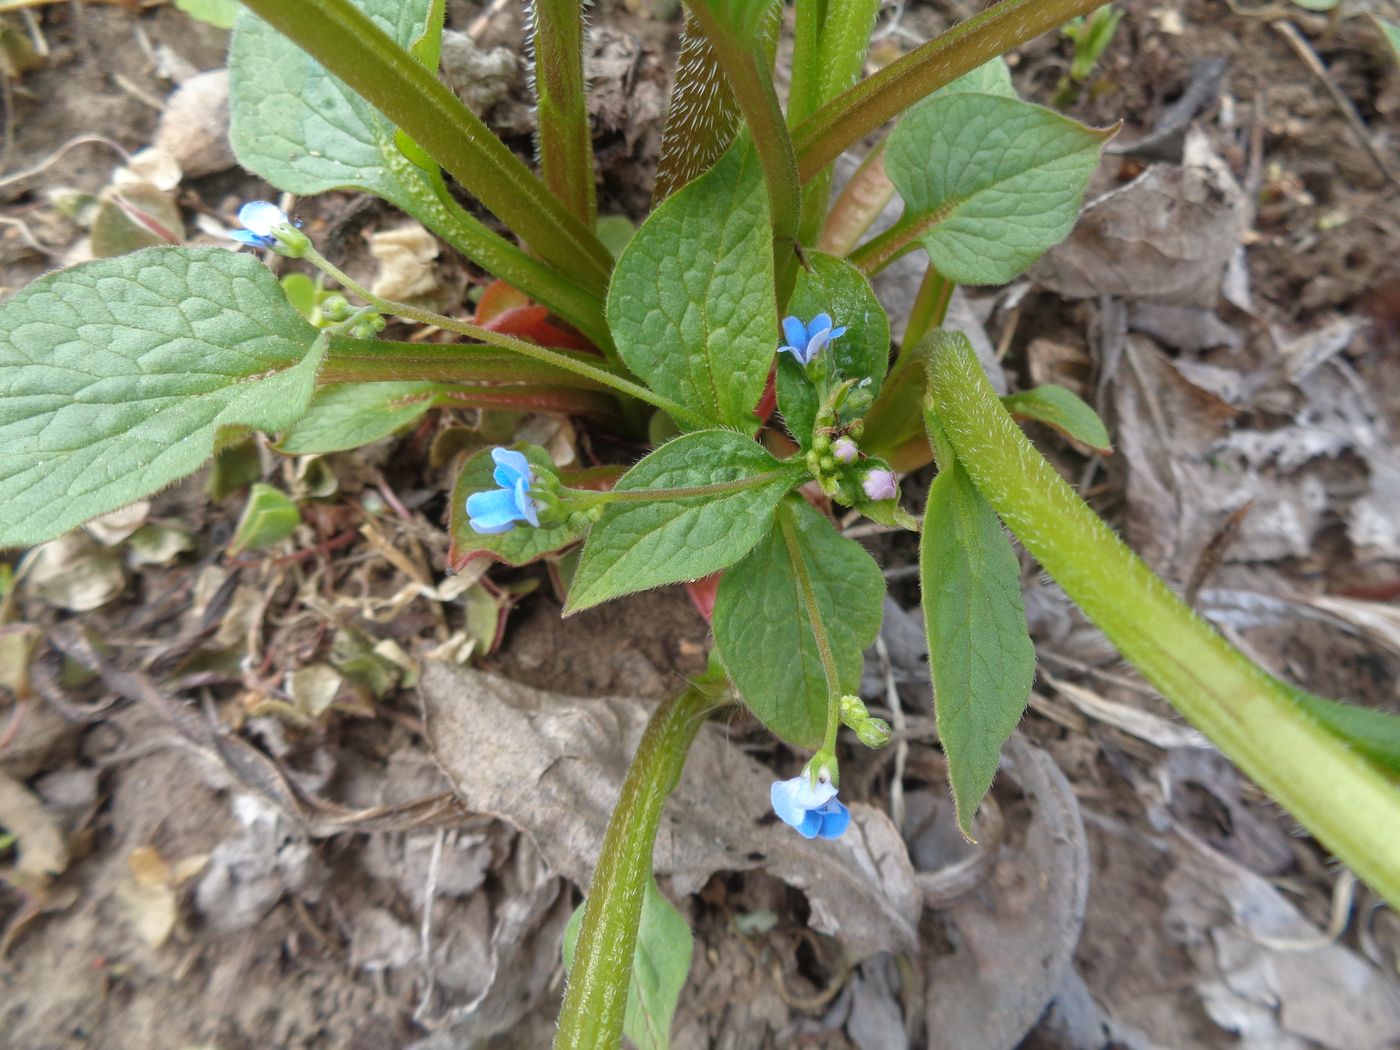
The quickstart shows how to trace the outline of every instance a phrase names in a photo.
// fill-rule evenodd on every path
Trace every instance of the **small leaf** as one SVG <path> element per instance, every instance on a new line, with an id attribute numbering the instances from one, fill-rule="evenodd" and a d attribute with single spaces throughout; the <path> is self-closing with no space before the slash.
<path id="1" fill-rule="evenodd" d="M 870 395 L 877 393 L 887 370 L 890 345 L 888 319 L 865 277 L 857 268 L 842 260 L 813 251 L 805 254 L 808 266 L 800 270 L 787 310 L 805 323 L 820 313 L 829 313 L 835 327 L 846 326 L 848 330 L 821 351 L 831 374 L 840 378 L 871 378 Z M 803 450 L 809 449 L 819 402 L 817 391 L 806 370 L 790 353 L 779 353 L 776 383 L 778 402 L 788 428 Z"/>
<path id="2" fill-rule="evenodd" d="M 653 877 L 647 881 L 638 930 L 623 1026 L 625 1036 L 640 1050 L 665 1050 L 670 1044 L 670 1033 L 680 993 L 689 971 L 693 946 L 693 936 L 683 916 L 661 893 Z M 587 901 L 575 910 L 566 927 L 563 946 L 563 962 L 566 973 L 570 972 Z"/>
<path id="3" fill-rule="evenodd" d="M 930 489 L 920 544 L 921 593 L 934 687 L 937 729 L 945 752 L 960 828 L 971 840 L 974 815 L 997 770 L 1001 746 L 1015 729 L 1028 700 L 1036 657 L 1028 633 L 1020 589 L 1018 561 L 994 511 L 976 489 L 960 463 L 939 450 L 941 468 Z"/>
<path id="4" fill-rule="evenodd" d="M 714 422 L 752 433 L 758 424 L 753 414 L 778 345 L 768 206 L 761 171 L 752 145 L 741 141 L 706 174 L 687 185 L 657 208 L 633 237 L 617 265 L 608 296 L 607 315 L 622 359 L 649 387 Z"/>
<path id="5" fill-rule="evenodd" d="M 797 466 L 781 463 L 755 442 L 730 430 L 708 430 L 685 435 L 658 448 L 619 479 L 614 492 L 656 492 L 655 499 L 608 503 L 585 544 L 566 608 L 567 615 L 624 594 L 705 576 L 740 560 L 767 533 L 777 502 L 799 477 Z M 656 491 L 665 489 L 699 490 L 683 497 Z"/>
<path id="6" fill-rule="evenodd" d="M 331 384 L 317 390 L 304 416 L 282 435 L 277 445 L 278 450 L 291 455 L 319 454 L 356 448 L 388 436 L 417 419 L 433 407 L 436 392 L 446 388 L 436 383 L 407 381 Z"/>
<path id="7" fill-rule="evenodd" d="M 195 18 L 221 29 L 231 29 L 241 6 L 237 0 L 176 0 L 175 6 Z"/>
<path id="8" fill-rule="evenodd" d="M 1091 129 L 1051 111 L 1000 95 L 966 94 L 936 95 L 912 109 L 889 136 L 886 158 L 887 174 L 906 202 L 903 222 L 912 223 L 933 265 L 948 279 L 962 284 L 997 284 L 1011 280 L 1067 235 L 1076 219 L 1087 181 L 1097 165 L 1100 148 L 1115 131 Z"/>
<path id="9" fill-rule="evenodd" d="M 490 535 L 480 534 L 471 528 L 465 506 L 468 495 L 497 487 L 492 477 L 495 467 L 488 448 L 481 448 L 464 463 L 453 490 L 449 518 L 451 544 L 447 562 L 454 571 L 460 571 L 471 561 L 479 557 L 491 557 L 516 567 L 534 561 L 580 540 L 587 530 L 587 521 L 580 515 L 562 525 L 535 528 L 520 524 L 504 533 Z M 535 468 L 551 472 L 556 470 L 547 453 L 537 446 L 523 445 L 518 448 Z"/>
<path id="10" fill-rule="evenodd" d="M 779 521 L 745 559 L 725 573 L 718 587 L 713 618 L 716 644 L 725 667 L 751 710 L 773 733 L 794 746 L 816 748 L 824 738 L 830 692 L 797 576 L 797 561 L 805 567 L 826 629 L 843 693 L 858 691 L 864 649 L 873 643 L 880 627 L 885 586 L 882 574 L 870 555 L 857 542 L 840 536 L 826 518 L 801 499 L 794 498 L 781 505 L 777 514 L 791 525 L 794 543 L 790 545 Z"/>
<path id="11" fill-rule="evenodd" d="M 1056 385 L 1045 385 L 1000 398 L 1003 404 L 1016 418 L 1038 420 L 1081 443 L 1107 455 L 1112 451 L 1111 441 L 1106 428 L 1096 412 L 1081 399 L 1066 388 Z"/>
<path id="12" fill-rule="evenodd" d="M 1284 683 L 1280 683 L 1307 713 L 1356 751 L 1393 776 L 1400 777 L 1400 716 L 1320 697 L 1295 688 Z"/>
<path id="13" fill-rule="evenodd" d="M 229 553 L 236 556 L 247 550 L 260 550 L 274 545 L 290 536 L 302 521 L 298 506 L 284 493 L 268 484 L 256 483 L 250 489 L 248 500 L 229 547 Z"/>
<path id="14" fill-rule="evenodd" d="M 31 544 L 59 534 L 88 519 L 133 502 L 192 472 L 211 455 L 220 429 L 236 424 L 274 431 L 293 424 L 310 402 L 321 353 L 319 335 L 286 301 L 274 276 L 253 257 L 218 249 L 186 249 L 170 247 L 84 264 L 43 277 L 0 306 L 0 506 L 0 547 Z"/>

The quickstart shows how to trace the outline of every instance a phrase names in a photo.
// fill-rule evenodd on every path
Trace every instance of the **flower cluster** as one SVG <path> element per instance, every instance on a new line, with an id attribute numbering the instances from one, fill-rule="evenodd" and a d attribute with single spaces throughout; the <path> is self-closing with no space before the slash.
<path id="1" fill-rule="evenodd" d="M 526 522 L 535 528 L 540 525 L 537 504 L 530 494 L 530 488 L 535 479 L 532 468 L 524 454 L 509 449 L 497 447 L 490 452 L 496 466 L 492 478 L 501 488 L 475 493 L 469 496 L 466 505 L 470 527 L 478 533 L 489 535 L 504 533 L 514 527 L 516 522 Z"/>
<path id="2" fill-rule="evenodd" d="M 836 798 L 838 789 L 832 781 L 830 774 L 824 766 L 814 778 L 808 769 L 788 780 L 773 782 L 770 793 L 771 803 L 776 814 L 806 838 L 836 839 L 844 833 L 850 822 L 850 810 Z"/>
<path id="3" fill-rule="evenodd" d="M 833 328 L 832 318 L 826 313 L 820 313 L 805 325 L 796 315 L 785 318 L 782 323 L 783 332 L 788 344 L 779 348 L 779 352 L 790 352 L 800 365 L 805 367 L 831 342 L 846 332 L 846 326 Z"/>

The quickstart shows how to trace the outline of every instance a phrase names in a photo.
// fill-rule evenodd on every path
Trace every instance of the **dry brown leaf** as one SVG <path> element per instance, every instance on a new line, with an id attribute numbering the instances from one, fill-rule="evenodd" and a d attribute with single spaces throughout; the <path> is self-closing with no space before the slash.
<path id="1" fill-rule="evenodd" d="M 584 699 L 534 690 L 500 678 L 439 663 L 428 663 L 420 686 L 428 735 L 435 755 L 467 807 L 504 819 L 527 832 L 553 871 L 587 887 L 621 783 L 649 716 L 651 705 L 627 698 Z M 653 858 L 658 874 L 670 876 L 676 894 L 696 893 L 715 872 L 762 868 L 808 895 L 814 929 L 840 938 L 855 956 L 913 948 L 920 904 L 910 861 L 899 834 L 882 811 L 852 803 L 853 828 L 836 842 L 806 841 L 773 818 L 768 800 L 774 774 L 727 742 L 718 726 L 707 726 L 693 744 L 680 784 L 665 808 Z"/>
<path id="2" fill-rule="evenodd" d="M 57 823 L 40 801 L 20 782 L 0 772 L 0 825 L 17 841 L 18 857 L 13 870 L 27 882 L 39 887 L 66 869 L 69 861 L 69 852 L 63 835 Z"/>
<path id="3" fill-rule="evenodd" d="M 1243 233 L 1247 198 L 1224 164 L 1194 134 L 1188 136 L 1185 163 L 1181 166 L 1155 164 L 1131 182 L 1089 202 L 1069 238 L 1046 254 L 1029 272 L 1033 280 L 1069 298 L 1095 298 L 1101 295 L 1212 309 L 1220 296 L 1223 277 Z"/>

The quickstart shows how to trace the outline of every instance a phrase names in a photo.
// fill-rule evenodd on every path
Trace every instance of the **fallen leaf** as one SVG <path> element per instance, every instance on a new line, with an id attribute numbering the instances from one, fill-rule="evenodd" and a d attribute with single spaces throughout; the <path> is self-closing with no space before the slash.
<path id="1" fill-rule="evenodd" d="M 69 852 L 63 834 L 54 819 L 39 800 L 20 781 L 0 772 L 0 824 L 14 839 L 18 847 L 18 857 L 13 870 L 27 882 L 41 886 L 66 869 L 69 861 Z"/>
<path id="2" fill-rule="evenodd" d="M 497 816 L 524 830 L 553 870 L 584 888 L 588 885 L 622 780 L 650 714 L 650 704 L 627 698 L 582 699 L 534 690 L 497 677 L 439 663 L 426 664 L 420 690 L 431 748 L 464 803 L 471 809 Z M 762 868 L 808 895 L 813 929 L 840 938 L 857 959 L 881 950 L 910 950 L 914 945 L 920 898 L 900 835 L 883 812 L 857 802 L 851 804 L 853 827 L 836 842 L 805 841 L 772 817 L 768 791 L 775 774 L 728 743 L 717 726 L 703 728 L 690 752 L 681 781 L 666 807 L 656 841 L 654 860 L 657 875 L 670 875 L 677 896 L 697 892 L 714 872 Z"/>

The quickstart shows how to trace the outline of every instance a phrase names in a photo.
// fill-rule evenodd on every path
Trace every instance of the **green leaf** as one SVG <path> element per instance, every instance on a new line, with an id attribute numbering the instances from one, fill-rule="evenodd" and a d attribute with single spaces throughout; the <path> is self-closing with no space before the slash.
<path id="1" fill-rule="evenodd" d="M 484 536 L 471 528 L 465 506 L 468 495 L 497 488 L 492 476 L 495 468 L 489 448 L 483 448 L 472 455 L 464 464 L 453 489 L 449 517 L 450 549 L 447 564 L 457 572 L 474 559 L 487 556 L 514 566 L 524 565 L 581 540 L 589 525 L 584 515 L 576 515 L 564 524 L 537 528 L 519 524 L 505 533 Z M 547 453 L 536 445 L 516 446 L 536 469 L 553 473 L 555 468 Z"/>
<path id="2" fill-rule="evenodd" d="M 1400 63 L 1400 25 L 1382 19 L 1374 15 L 1370 16 L 1386 42 L 1389 46 L 1392 58 L 1395 62 Z"/>
<path id="3" fill-rule="evenodd" d="M 232 28 L 241 6 L 237 0 L 176 0 L 176 7 L 199 20 L 226 30 Z"/>
<path id="4" fill-rule="evenodd" d="M 752 433 L 758 425 L 752 411 L 760 398 L 778 342 L 776 322 L 771 233 L 763 177 L 751 143 L 740 142 L 707 173 L 687 185 L 658 207 L 634 236 L 618 262 L 608 296 L 607 315 L 623 361 L 654 390 L 714 421 Z"/>
<path id="5" fill-rule="evenodd" d="M 990 94 L 1014 99 L 1019 98 L 1012 83 L 1009 68 L 1004 59 L 999 56 L 947 84 L 930 97 L 938 97 L 956 94 Z"/>
<path id="6" fill-rule="evenodd" d="M 357 189 L 382 197 L 428 224 L 420 210 L 437 202 L 427 173 L 409 162 L 394 143 L 395 127 L 362 98 L 263 20 L 250 15 L 239 19 L 230 47 L 230 141 L 241 164 L 285 191 L 305 196 L 342 188 Z M 398 43 L 409 47 L 424 33 L 431 0 L 356 0 L 356 4 Z"/>
<path id="7" fill-rule="evenodd" d="M 847 331 L 821 351 L 831 375 L 841 378 L 871 378 L 870 395 L 877 393 L 887 370 L 890 344 L 888 319 L 865 277 L 857 268 L 842 260 L 813 251 L 805 254 L 808 266 L 800 270 L 787 312 L 806 323 L 822 311 L 831 315 L 834 326 L 847 326 Z M 813 427 L 820 406 L 818 393 L 806 370 L 791 354 L 779 353 L 776 380 L 777 399 L 787 427 L 804 451 L 810 447 Z"/>
<path id="8" fill-rule="evenodd" d="M 885 582 L 877 565 L 860 544 L 839 535 L 829 520 L 799 498 L 787 500 L 777 512 L 791 524 L 795 545 L 789 545 L 783 529 L 776 524 L 744 560 L 725 573 L 718 588 L 713 619 L 717 650 L 730 676 L 751 710 L 773 733 L 796 747 L 817 748 L 824 739 L 830 694 L 814 634 L 799 585 L 798 562 L 806 569 L 829 640 L 842 692 L 858 691 L 864 649 L 875 641 L 881 622 Z"/>
<path id="9" fill-rule="evenodd" d="M 1356 751 L 1393 776 L 1400 777 L 1400 716 L 1323 698 L 1280 682 L 1307 713 Z"/>
<path id="10" fill-rule="evenodd" d="M 321 337 L 287 302 L 273 274 L 252 256 L 223 250 L 168 247 L 90 263 L 43 277 L 0 306 L 0 506 L 0 546 L 34 544 L 152 493 L 195 470 L 212 454 L 220 428 L 236 425 L 279 431 L 298 419 L 311 399 L 321 352 Z"/>
<path id="11" fill-rule="evenodd" d="M 276 446 L 279 451 L 292 455 L 316 454 L 352 449 L 388 436 L 417 419 L 433 407 L 436 394 L 447 387 L 437 383 L 405 381 L 331 384 L 317 390 L 305 414 L 284 433 Z"/>
<path id="12" fill-rule="evenodd" d="M 990 284 L 1010 281 L 1068 234 L 1077 216 L 1086 184 L 1097 164 L 1100 148 L 1115 131 L 1091 129 L 1051 111 L 1012 98 L 985 94 L 955 94 L 933 97 L 911 110 L 890 135 L 886 152 L 886 171 L 907 205 L 901 225 L 910 225 L 936 268 L 948 279 L 963 284 Z"/>
<path id="13" fill-rule="evenodd" d="M 1019 584 L 1019 563 L 995 513 L 973 485 L 961 464 L 940 451 L 940 470 L 930 489 L 920 544 L 921 591 L 935 695 L 936 723 L 946 757 L 959 824 L 964 834 L 972 838 L 973 817 L 997 770 L 1000 748 L 1014 730 L 1027 703 L 1035 666 L 1035 650 L 1029 638 Z"/>
<path id="14" fill-rule="evenodd" d="M 693 947 L 692 934 L 683 916 L 660 892 L 653 877 L 647 880 L 639 924 L 623 1025 L 624 1034 L 640 1050 L 665 1050 L 670 1044 L 670 1033 L 679 995 L 688 974 Z M 573 958 L 587 902 L 575 910 L 566 927 L 563 946 L 563 962 L 566 973 L 572 970 Z"/>
<path id="15" fill-rule="evenodd" d="M 278 488 L 257 482 L 251 487 L 247 502 L 229 547 L 229 554 L 237 555 L 247 550 L 260 550 L 271 546 L 290 536 L 302 520 L 297 504 Z"/>
<path id="16" fill-rule="evenodd" d="M 1106 455 L 1112 451 L 1111 441 L 1106 428 L 1096 412 L 1081 399 L 1066 388 L 1056 385 L 1045 385 L 1000 398 L 1003 404 L 1016 418 L 1037 420 Z"/>
<path id="17" fill-rule="evenodd" d="M 776 504 L 801 475 L 801 465 L 782 464 L 754 441 L 728 430 L 708 430 L 684 435 L 658 448 L 620 478 L 613 491 L 644 494 L 640 500 L 608 503 L 585 544 L 565 612 L 566 616 L 623 594 L 706 576 L 741 559 L 768 531 Z"/>

